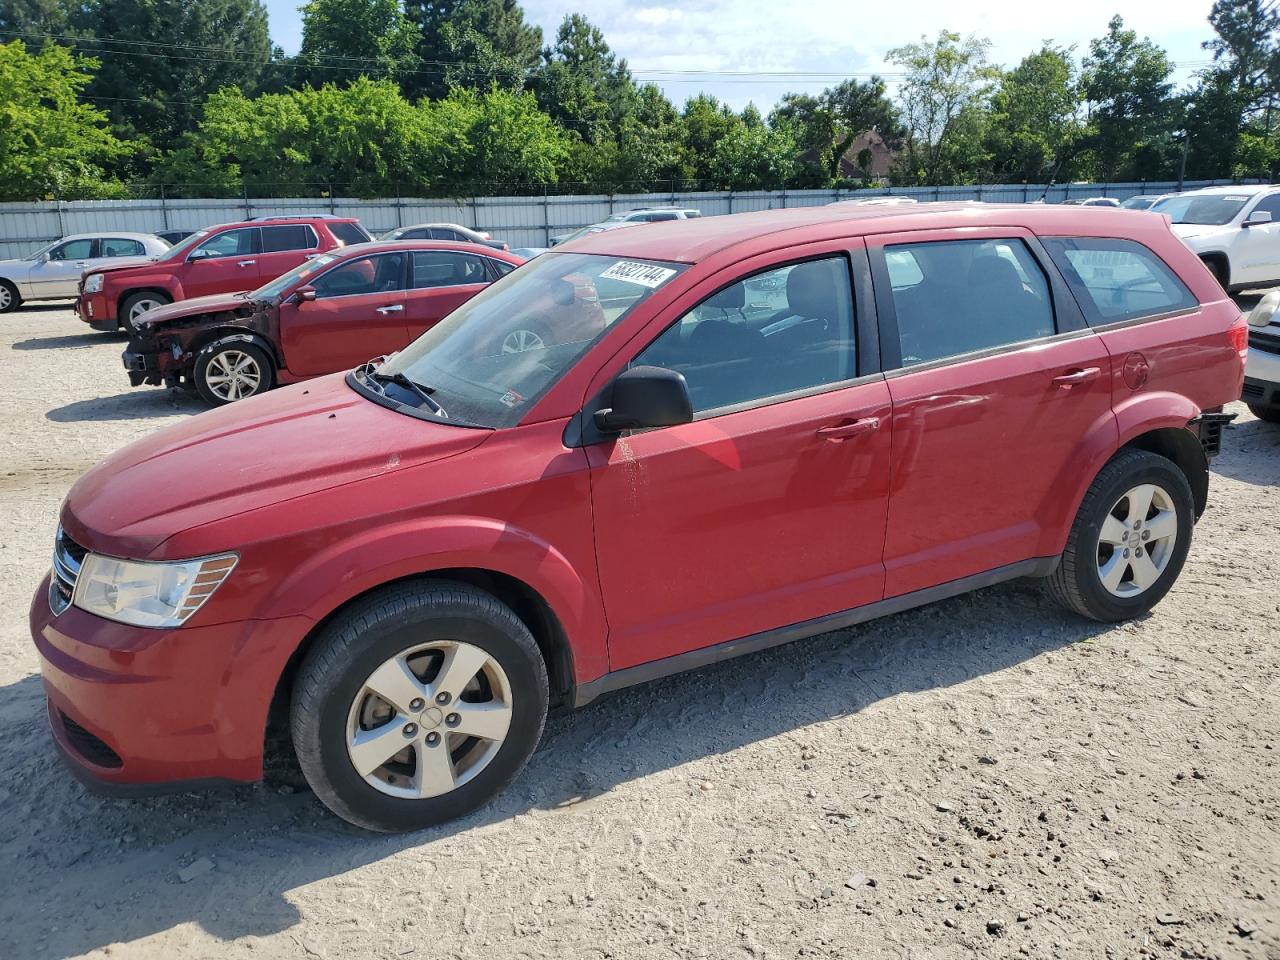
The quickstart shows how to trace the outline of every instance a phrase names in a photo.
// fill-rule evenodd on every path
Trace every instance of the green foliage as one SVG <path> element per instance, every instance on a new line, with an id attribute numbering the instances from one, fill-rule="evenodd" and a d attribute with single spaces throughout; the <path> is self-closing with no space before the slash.
<path id="1" fill-rule="evenodd" d="M 518 0 L 405 0 L 405 13 L 418 30 L 417 54 L 422 66 L 422 72 L 405 80 L 404 91 L 412 100 L 422 96 L 441 99 L 458 86 L 487 90 L 493 83 L 515 90 L 538 68 L 542 46 L 541 28 L 526 23 Z"/>
<path id="2" fill-rule="evenodd" d="M 105 112 L 78 100 L 95 64 L 91 59 L 75 56 L 64 47 L 49 44 L 33 55 L 20 40 L 0 45 L 0 200 L 21 200 L 56 196 L 66 199 L 120 195 L 124 190 L 109 179 L 106 168 L 135 150 L 139 145 L 118 139 L 109 129 Z"/>
<path id="3" fill-rule="evenodd" d="M 714 147 L 710 164 L 710 173 L 715 186 L 722 189 L 753 190 L 777 189 L 785 186 L 794 174 L 798 150 L 795 138 L 790 127 L 784 124 L 772 129 L 762 122 L 757 111 L 753 118 L 745 114 Z"/>
<path id="4" fill-rule="evenodd" d="M 405 14 L 399 0 L 310 0 L 302 8 L 304 30 L 297 62 L 307 67 L 306 76 L 315 87 L 327 83 L 346 84 L 362 73 L 377 77 L 388 77 L 402 82 L 421 66 L 416 49 L 418 30 Z"/>
<path id="5" fill-rule="evenodd" d="M 1042 49 L 1023 59 L 1017 67 L 1002 74 L 991 102 L 991 116 L 986 128 L 985 150 L 989 158 L 993 177 L 1000 182 L 1047 183 L 1056 171 L 1060 180 L 1073 180 L 1074 168 L 1071 162 L 1085 131 L 1078 114 L 1081 100 L 1076 69 L 1070 50 L 1046 44 Z"/>

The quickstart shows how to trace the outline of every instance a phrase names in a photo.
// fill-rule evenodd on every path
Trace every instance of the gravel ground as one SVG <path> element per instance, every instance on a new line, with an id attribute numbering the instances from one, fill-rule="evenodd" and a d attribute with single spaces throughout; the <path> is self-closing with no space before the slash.
<path id="1" fill-rule="evenodd" d="M 407 837 L 371 837 L 347 827 L 285 781 L 211 794 L 125 802 L 91 797 L 58 764 L 45 727 L 41 688 L 25 619 L 31 594 L 47 567 L 58 504 L 75 477 L 114 448 L 199 410 L 194 400 L 155 389 L 129 390 L 118 360 L 122 340 L 89 332 L 62 306 L 0 316 L 0 566 L 0 854 L 0 958 L 69 957 L 647 958 L 922 957 L 1280 957 L 1280 553 L 1280 430 L 1241 412 L 1214 467 L 1211 501 L 1178 586 L 1149 618 L 1108 628 L 1061 613 L 1030 583 L 1016 583 L 621 693 L 549 722 L 543 746 L 507 795 L 469 819 Z"/>

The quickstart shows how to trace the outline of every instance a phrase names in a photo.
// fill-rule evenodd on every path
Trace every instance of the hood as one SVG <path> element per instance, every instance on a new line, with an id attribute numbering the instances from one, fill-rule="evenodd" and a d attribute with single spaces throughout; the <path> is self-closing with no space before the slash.
<path id="1" fill-rule="evenodd" d="M 115 264 L 106 264 L 89 268 L 84 271 L 85 276 L 95 273 L 104 273 L 113 274 L 132 269 L 136 270 L 151 267 L 159 258 L 155 256 L 143 258 L 128 258 L 125 263 Z"/>
<path id="2" fill-rule="evenodd" d="M 213 521 L 396 470 L 407 469 L 462 453 L 486 440 L 490 431 L 435 424 L 395 412 L 365 399 L 346 385 L 340 373 L 199 414 L 125 447 L 88 471 L 72 488 L 62 508 L 62 525 L 81 545 L 104 554 L 145 559 L 172 535 Z"/>
<path id="3" fill-rule="evenodd" d="M 1185 240 L 1208 235 L 1233 231 L 1238 228 L 1231 224 L 1216 225 L 1194 224 L 1171 224 L 1171 229 L 1176 235 Z"/>
<path id="4" fill-rule="evenodd" d="M 214 313 L 231 311 L 248 303 L 248 292 L 236 292 L 236 293 L 218 294 L 182 300 L 156 307 L 148 311 L 135 321 L 141 333 L 150 327 L 173 320 L 205 313 Z"/>

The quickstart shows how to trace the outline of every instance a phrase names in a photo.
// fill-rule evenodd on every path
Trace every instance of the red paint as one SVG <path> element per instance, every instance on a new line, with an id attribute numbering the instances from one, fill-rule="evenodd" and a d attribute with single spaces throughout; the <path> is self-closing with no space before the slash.
<path id="1" fill-rule="evenodd" d="M 1237 398 L 1244 370 L 1237 342 L 1240 313 L 1158 216 L 1037 206 L 921 205 L 917 208 L 809 209 L 703 219 L 602 234 L 573 243 L 573 250 L 692 264 L 603 335 L 515 428 L 488 432 L 416 420 L 365 400 L 334 375 L 203 414 L 126 447 L 88 472 L 71 490 L 60 517 L 69 534 L 91 551 L 152 560 L 191 558 L 235 549 L 242 559 L 231 578 L 185 627 L 168 632 L 128 628 L 72 609 L 53 618 L 41 588 L 30 610 L 50 702 L 122 755 L 120 770 L 86 772 L 118 783 L 211 777 L 250 780 L 259 775 L 265 714 L 286 659 L 336 607 L 388 581 L 433 571 L 475 568 L 517 579 L 542 598 L 564 632 L 575 681 L 901 594 L 1018 561 L 1059 554 L 1085 489 L 1119 446 L 1152 429 L 1186 429 L 1190 418 Z M 1143 242 L 1179 272 L 1202 306 L 1181 316 L 1060 336 L 1001 353 L 861 378 L 840 388 L 582 447 L 564 446 L 570 419 L 663 329 L 715 290 L 743 275 L 806 257 L 876 250 L 894 235 L 922 238 L 974 236 L 1118 236 Z M 1138 384 L 1128 357 L 1144 357 L 1147 380 Z M 600 314 L 581 317 L 583 330 L 599 327 Z M 854 297 L 868 320 L 870 297 Z"/>

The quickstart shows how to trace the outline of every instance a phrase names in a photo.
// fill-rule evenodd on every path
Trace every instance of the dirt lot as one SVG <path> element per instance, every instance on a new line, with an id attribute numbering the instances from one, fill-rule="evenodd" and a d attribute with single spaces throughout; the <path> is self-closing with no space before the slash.
<path id="1" fill-rule="evenodd" d="M 60 767 L 49 741 L 26 608 L 48 562 L 58 503 L 78 473 L 117 447 L 200 409 L 190 398 L 126 387 L 116 338 L 91 333 L 60 307 L 0 316 L 0 728 L 0 958 L 61 957 L 657 958 L 912 957 L 1280 957 L 1280 430 L 1241 413 L 1215 466 L 1211 502 L 1179 584 L 1150 618 L 1109 629 L 1058 612 L 1031 583 L 1013 584 L 623 693 L 549 723 L 543 747 L 507 796 L 467 820 L 409 837 L 370 837 L 347 827 L 284 782 L 208 795 L 125 802 L 92 798 Z"/>

